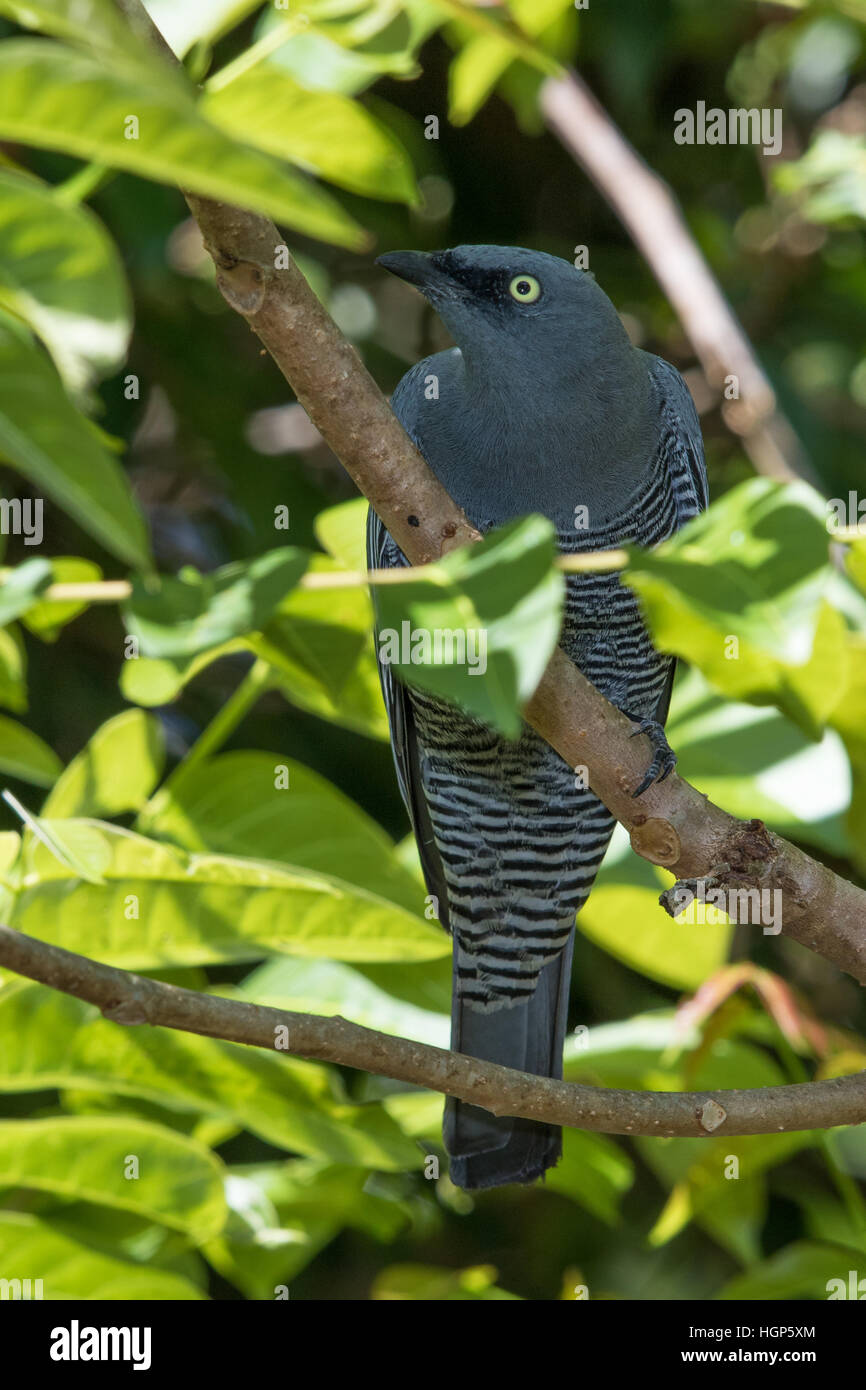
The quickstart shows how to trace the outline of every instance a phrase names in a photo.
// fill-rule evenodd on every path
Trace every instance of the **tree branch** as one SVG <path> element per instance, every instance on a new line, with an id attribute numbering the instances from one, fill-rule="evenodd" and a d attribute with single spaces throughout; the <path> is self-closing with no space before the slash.
<path id="1" fill-rule="evenodd" d="M 799 476 L 817 485 L 816 477 L 791 426 L 778 409 L 772 386 L 694 239 L 673 194 L 661 178 L 639 156 L 577 73 L 570 72 L 547 80 L 541 90 L 541 108 L 550 129 L 603 193 L 646 259 L 684 327 L 711 386 L 720 391 L 731 373 L 738 378 L 740 398 L 725 403 L 724 416 L 729 427 L 740 436 L 758 472 L 784 480 Z"/>
<path id="2" fill-rule="evenodd" d="M 106 1018 L 120 1024 L 164 1027 L 350 1067 L 457 1097 L 494 1113 L 613 1134 L 707 1137 L 818 1129 L 863 1122 L 866 1117 L 866 1073 L 823 1081 L 750 1090 L 684 1093 L 619 1091 L 538 1077 L 425 1044 L 373 1031 L 338 1017 L 317 1017 L 203 994 L 116 969 L 0 925 L 0 966 L 97 1006 Z"/>

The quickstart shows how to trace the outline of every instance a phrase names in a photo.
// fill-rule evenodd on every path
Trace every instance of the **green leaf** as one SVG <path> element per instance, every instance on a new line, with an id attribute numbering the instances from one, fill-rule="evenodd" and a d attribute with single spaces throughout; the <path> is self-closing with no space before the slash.
<path id="1" fill-rule="evenodd" d="M 147 0 L 146 9 L 177 56 L 182 57 L 198 42 L 216 40 L 260 7 L 262 0 Z"/>
<path id="2" fill-rule="evenodd" d="M 780 485 L 767 479 L 753 479 L 732 490 L 654 551 L 632 550 L 624 579 L 638 593 L 659 648 L 688 658 L 726 696 L 759 704 L 775 704 L 812 738 L 816 738 L 838 700 L 846 666 L 846 629 L 844 619 L 825 601 L 833 576 L 829 553 L 825 503 L 805 484 Z"/>
<path id="3" fill-rule="evenodd" d="M 394 136 L 354 99 L 334 93 L 308 90 L 275 65 L 263 63 L 214 91 L 206 93 L 200 109 L 214 123 L 236 137 L 359 195 L 414 204 L 419 201 L 413 172 L 407 153 Z"/>
<path id="4" fill-rule="evenodd" d="M 189 854 L 109 824 L 88 820 L 41 820 L 39 829 L 60 844 L 68 860 L 75 849 L 79 858 L 74 867 L 30 835 L 26 839 L 24 881 L 11 914 L 11 924 L 39 938 L 125 968 L 142 969 L 257 959 L 270 952 L 372 962 L 435 960 L 450 953 L 450 942 L 442 930 L 385 898 L 309 870 L 257 860 L 211 854 Z M 76 882 L 90 866 L 104 882 Z"/>
<path id="5" fill-rule="evenodd" d="M 191 768 L 175 786 L 169 784 L 142 815 L 139 828 L 146 833 L 170 840 L 192 852 L 207 851 L 273 860 L 327 874 L 337 871 L 339 878 L 423 915 L 425 888 L 398 863 L 394 845 L 381 827 L 323 777 L 301 764 L 272 752 L 233 752 L 209 759 Z"/>
<path id="6" fill-rule="evenodd" d="M 0 138 L 61 151 L 269 215 L 305 234 L 355 249 L 364 249 L 368 236 L 335 200 L 311 182 L 281 167 L 277 161 L 236 141 L 201 115 L 192 96 L 170 74 L 106 64 L 100 59 L 50 41 L 25 39 L 0 42 Z"/>
<path id="7" fill-rule="evenodd" d="M 111 1257 L 62 1233 L 35 1217 L 17 1212 L 0 1212 L 0 1266 L 20 1279 L 43 1280 L 43 1297 L 48 1300 L 172 1301 L 201 1299 L 206 1296 L 187 1280 L 169 1272 Z"/>
<path id="8" fill-rule="evenodd" d="M 122 264 L 113 242 L 95 216 L 85 207 L 66 205 L 42 182 L 0 169 L 0 304 L 24 320 L 45 343 L 68 390 L 74 393 L 116 369 L 125 358 L 131 329 L 131 303 Z"/>
<path id="9" fill-rule="evenodd" d="M 186 1233 L 196 1244 L 216 1236 L 227 1219 L 221 1166 L 208 1149 L 171 1129 L 128 1117 L 104 1116 L 0 1121 L 0 1186 L 30 1188 L 56 1193 L 70 1200 L 98 1203 L 136 1213 Z M 136 1171 L 131 1171 L 130 1158 L 136 1159 Z"/>
<path id="10" fill-rule="evenodd" d="M 39 31 L 59 38 L 75 40 L 85 45 L 114 55 L 145 60 L 140 54 L 144 46 L 113 0 L 0 0 L 0 12 L 22 27 Z"/>
<path id="11" fill-rule="evenodd" d="M 387 739 L 388 731 L 372 639 L 372 609 L 368 593 L 362 588 L 323 590 L 295 589 L 280 605 L 278 610 L 262 631 L 247 638 L 250 649 L 273 666 L 284 695 L 292 703 L 316 715 L 372 737 Z M 323 556 L 313 556 L 310 567 L 311 573 L 330 572 L 342 568 Z"/>
<path id="12" fill-rule="evenodd" d="M 150 564 L 145 525 L 134 503 L 127 478 L 112 456 L 104 449 L 95 430 L 73 406 L 46 356 L 31 343 L 0 321 L 0 456 L 25 477 L 39 491 L 52 499 L 113 554 L 145 570 Z"/>
<path id="13" fill-rule="evenodd" d="M 0 625 L 5 625 L 30 608 L 36 601 L 38 594 L 52 582 L 53 575 L 50 561 L 35 558 L 21 564 L 6 574 L 0 586 Z M 0 418 L 0 433 L 4 423 Z"/>
<path id="14" fill-rule="evenodd" d="M 25 627 L 44 642 L 54 642 L 64 627 L 88 607 L 87 601 L 60 601 L 46 600 L 36 603 L 28 608 L 22 618 Z M 101 580 L 102 572 L 99 566 L 88 560 L 72 556 L 51 558 L 52 583 L 72 583 L 93 582 Z"/>
<path id="15" fill-rule="evenodd" d="M 341 565 L 347 570 L 365 572 L 367 568 L 366 543 L 366 530 L 369 505 L 365 497 L 358 497 L 325 509 L 317 514 L 314 524 L 315 536 L 321 546 Z"/>
<path id="16" fill-rule="evenodd" d="M 0 772 L 42 787 L 50 787 L 63 769 L 63 765 L 51 748 L 37 735 L 16 721 L 0 715 Z"/>
<path id="17" fill-rule="evenodd" d="M 453 125 L 461 126 L 468 123 L 484 103 L 506 70 L 516 60 L 512 43 L 496 34 L 479 34 L 470 39 L 457 53 L 449 69 L 449 119 Z"/>
<path id="18" fill-rule="evenodd" d="M 634 1164 L 621 1147 L 605 1135 L 568 1129 L 563 1134 L 563 1154 L 559 1164 L 549 1172 L 544 1183 L 546 1187 L 564 1194 L 610 1226 L 616 1226 L 621 1218 L 620 1208 L 622 1199 L 634 1181 Z"/>
<path id="19" fill-rule="evenodd" d="M 478 1266 L 456 1271 L 417 1264 L 388 1266 L 376 1279 L 371 1292 L 372 1299 L 380 1301 L 520 1301 L 518 1296 L 510 1293 L 496 1285 L 497 1271 L 493 1266 Z"/>
<path id="20" fill-rule="evenodd" d="M 562 574 L 553 568 L 554 534 L 550 521 L 534 515 L 492 532 L 480 543 L 453 552 L 404 583 L 378 586 L 375 597 L 380 659 L 388 661 L 405 682 L 450 700 L 510 737 L 518 737 L 522 728 L 520 708 L 534 691 L 556 645 L 560 631 L 564 585 Z"/>
<path id="21" fill-rule="evenodd" d="M 731 929 L 729 924 L 701 925 L 670 918 L 658 901 L 660 893 L 671 884 L 671 876 L 631 852 L 626 833 L 618 826 L 587 903 L 577 915 L 578 930 L 606 951 L 647 977 L 680 989 L 694 989 L 726 961 Z"/>
<path id="22" fill-rule="evenodd" d="M 838 130 L 824 130 L 819 133 L 803 156 L 796 162 L 779 161 L 773 172 L 775 185 L 783 193 L 802 193 L 801 215 L 812 222 L 833 224 L 853 219 L 866 220 L 866 142 L 862 135 Z"/>
<path id="23" fill-rule="evenodd" d="M 165 755 L 162 727 L 158 720 L 137 710 L 128 710 L 107 721 L 93 735 L 86 746 L 69 764 L 58 780 L 42 809 L 42 817 L 58 819 L 87 816 L 113 816 L 139 810 L 156 785 L 162 773 Z"/>
<path id="24" fill-rule="evenodd" d="M 0 704 L 16 713 L 23 713 L 28 706 L 26 681 L 27 661 L 26 651 L 20 630 L 14 623 L 0 628 Z M 2 588 L 0 588 L 0 598 L 2 598 Z"/>
<path id="25" fill-rule="evenodd" d="M 176 1111 L 228 1119 L 280 1148 L 338 1162 L 399 1172 L 414 1171 L 421 1167 L 422 1154 L 378 1104 L 355 1105 L 346 1100 L 338 1076 L 326 1068 L 288 1056 L 165 1029 L 123 1028 L 100 1017 L 96 1008 L 38 985 L 8 984 L 0 988 L 0 1091 L 15 1092 L 74 1087 L 141 1097 Z"/>
<path id="26" fill-rule="evenodd" d="M 293 1012 L 305 1012 L 323 1016 L 338 1015 L 365 1027 L 445 1048 L 449 1048 L 450 1018 L 448 1013 L 420 1007 L 403 1001 L 365 977 L 360 971 L 340 962 L 275 958 L 253 970 L 233 992 L 232 997 Z"/>
<path id="27" fill-rule="evenodd" d="M 846 835 L 844 820 L 851 794 L 851 776 L 842 740 L 835 732 L 827 731 L 818 746 L 775 710 L 734 702 L 716 694 L 699 671 L 692 669 L 677 679 L 666 734 L 677 754 L 679 773 L 732 815 L 745 820 L 758 817 L 781 834 L 818 846 L 835 855 L 845 851 Z"/>
<path id="28" fill-rule="evenodd" d="M 160 706 L 172 702 L 195 676 L 222 656 L 251 650 L 244 639 L 233 640 L 209 649 L 190 659 L 154 659 L 130 656 L 124 663 L 120 675 L 120 689 L 127 701 L 148 707 Z"/>
<path id="29" fill-rule="evenodd" d="M 128 631 L 138 638 L 144 656 L 159 658 L 188 658 L 263 626 L 287 593 L 298 583 L 308 564 L 307 552 L 285 546 L 248 561 L 238 561 L 205 576 L 188 566 L 178 577 L 135 578 L 132 595 L 124 610 Z"/>
<path id="30" fill-rule="evenodd" d="M 730 1280 L 717 1295 L 722 1300 L 788 1300 L 809 1297 L 822 1301 L 834 1297 L 850 1298 L 850 1271 L 856 1254 L 848 1247 L 801 1240 L 788 1245 L 764 1261 Z"/>

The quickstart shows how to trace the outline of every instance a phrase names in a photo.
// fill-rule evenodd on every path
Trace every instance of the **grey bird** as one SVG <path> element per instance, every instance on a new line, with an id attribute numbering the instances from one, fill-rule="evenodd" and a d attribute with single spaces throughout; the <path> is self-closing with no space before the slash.
<path id="1" fill-rule="evenodd" d="M 415 364 L 400 381 L 391 400 L 394 411 L 440 481 L 482 533 L 532 511 L 552 519 L 563 552 L 615 547 L 628 540 L 648 547 L 666 539 L 707 504 L 707 485 L 699 423 L 689 391 L 675 367 L 633 346 L 611 302 L 591 275 L 550 254 L 485 244 L 431 253 L 394 252 L 377 263 L 419 289 L 437 311 L 458 345 Z M 428 891 L 439 903 L 439 920 L 453 935 L 452 1048 L 466 1054 L 542 1076 L 561 1077 L 576 914 L 586 902 L 615 820 L 570 766 L 527 725 L 518 741 L 509 741 L 449 703 L 398 683 L 388 665 L 379 663 L 398 779 L 417 841 Z M 569 575 L 561 645 L 580 670 L 651 739 L 652 761 L 635 795 L 670 772 L 676 761 L 664 734 L 675 662 L 654 650 L 633 594 L 612 572 Z M 449 1098 L 443 1130 L 453 1183 L 467 1189 L 533 1181 L 559 1160 L 563 1136 L 555 1126 L 494 1115 Z M 371 509 L 368 524 L 368 562 L 373 568 L 403 565 L 406 559 Z"/>

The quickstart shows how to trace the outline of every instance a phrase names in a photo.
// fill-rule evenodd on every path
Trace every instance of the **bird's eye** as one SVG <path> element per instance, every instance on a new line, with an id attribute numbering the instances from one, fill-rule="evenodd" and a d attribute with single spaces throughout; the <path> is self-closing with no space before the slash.
<path id="1" fill-rule="evenodd" d="M 537 279 L 531 275 L 521 274 L 514 277 L 509 283 L 509 292 L 516 301 L 523 303 L 534 303 L 541 295 L 541 286 Z"/>

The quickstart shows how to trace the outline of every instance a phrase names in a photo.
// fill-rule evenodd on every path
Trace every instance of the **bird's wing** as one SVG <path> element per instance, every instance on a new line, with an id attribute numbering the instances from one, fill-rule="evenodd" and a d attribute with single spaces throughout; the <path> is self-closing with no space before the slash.
<path id="1" fill-rule="evenodd" d="M 665 464 L 673 480 L 677 512 L 676 529 L 680 528 L 708 505 L 708 486 L 701 428 L 691 393 L 677 369 L 661 357 L 653 357 L 651 372 L 659 394 L 662 422 L 660 449 L 665 453 Z M 674 658 L 670 664 L 668 676 L 654 717 L 663 725 L 667 719 L 677 662 Z"/>
<path id="2" fill-rule="evenodd" d="M 677 527 L 681 526 L 708 505 L 708 486 L 701 429 L 693 399 L 685 382 L 676 368 L 660 357 L 653 357 L 651 372 L 659 394 L 663 425 L 660 446 L 666 453 L 666 464 L 676 480 L 681 477 L 686 484 L 685 488 L 677 488 Z"/>
<path id="3" fill-rule="evenodd" d="M 377 659 L 382 692 L 390 729 L 392 750 L 399 789 L 408 813 L 418 848 L 422 869 L 429 893 L 437 899 L 439 924 L 448 929 L 447 887 L 422 786 L 419 751 L 411 703 L 408 692 L 395 676 L 389 664 L 378 661 L 378 642 Z M 389 568 L 408 563 L 371 506 L 368 513 L 367 532 L 367 560 L 369 568 Z M 392 408 L 414 440 L 408 408 L 414 394 L 410 385 L 428 369 L 426 361 L 417 364 L 401 381 L 391 400 Z M 372 593 L 375 611 L 376 597 L 374 587 Z"/>

